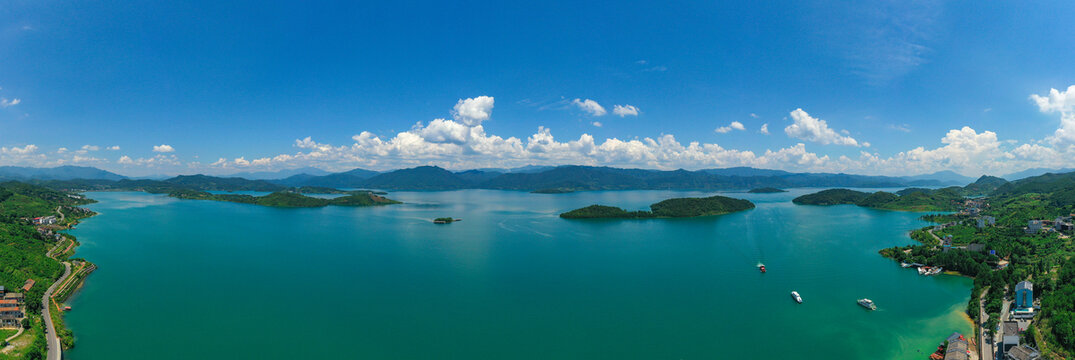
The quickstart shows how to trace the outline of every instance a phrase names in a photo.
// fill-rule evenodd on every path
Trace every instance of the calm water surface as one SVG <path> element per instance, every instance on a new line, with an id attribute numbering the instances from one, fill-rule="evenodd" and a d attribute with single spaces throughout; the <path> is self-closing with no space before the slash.
<path id="1" fill-rule="evenodd" d="M 907 231 L 925 225 L 915 213 L 870 210 L 851 206 L 795 206 L 789 200 L 813 189 L 781 194 L 725 193 L 756 202 L 757 209 L 723 216 L 687 219 L 569 221 L 556 217 L 559 212 L 596 203 L 639 209 L 669 197 L 709 195 L 701 192 L 657 191 L 589 192 L 557 195 L 499 191 L 469 190 L 446 192 L 398 192 L 388 195 L 405 205 L 370 208 L 283 209 L 220 202 L 181 200 L 141 193 L 89 193 L 100 202 L 89 207 L 100 213 L 72 231 L 83 242 L 77 254 L 101 266 L 69 304 L 74 308 L 66 320 L 77 336 L 77 347 L 66 354 L 69 359 L 262 359 L 393 358 L 420 359 L 591 358 L 698 359 L 730 358 L 867 359 L 921 358 L 953 331 L 969 332 L 971 326 L 959 315 L 969 296 L 970 280 L 952 276 L 923 277 L 877 255 L 880 248 L 911 243 Z M 880 309 L 868 313 L 854 302 L 863 296 L 874 300 Z M 432 225 L 431 218 L 451 215 L 465 221 L 448 225 Z M 788 295 L 795 289 L 806 301 L 796 305 Z M 755 265 L 766 264 L 770 272 L 760 275 Z"/>

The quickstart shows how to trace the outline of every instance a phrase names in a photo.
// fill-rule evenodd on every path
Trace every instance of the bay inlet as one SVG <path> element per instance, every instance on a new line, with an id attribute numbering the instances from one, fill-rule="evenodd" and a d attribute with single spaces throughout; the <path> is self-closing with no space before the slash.
<path id="1" fill-rule="evenodd" d="M 857 358 L 892 359 L 925 356 L 952 331 L 971 333 L 971 325 L 960 315 L 969 297 L 970 279 L 954 276 L 924 277 L 876 254 L 879 249 L 912 243 L 906 232 L 926 225 L 918 213 L 875 210 L 846 205 L 825 207 L 793 205 L 790 199 L 817 189 L 771 194 L 720 193 L 754 202 L 756 209 L 719 216 L 682 219 L 602 220 L 563 220 L 558 213 L 593 204 L 606 204 L 637 211 L 666 198 L 709 196 L 712 192 L 666 191 L 618 191 L 553 194 L 480 190 L 390 193 L 405 204 L 384 207 L 288 209 L 209 201 L 181 200 L 142 193 L 105 192 L 87 194 L 100 202 L 88 207 L 100 213 L 71 232 L 83 243 L 76 254 L 100 266 L 73 300 L 66 321 L 77 336 L 77 346 L 64 355 L 73 360 L 120 359 L 469 358 L 782 358 L 791 355 L 804 359 Z M 447 213 L 467 221 L 436 227 L 430 220 Z M 879 308 L 871 312 L 855 304 L 858 298 L 871 298 Z M 798 305 L 787 295 L 794 289 L 805 301 Z M 757 264 L 767 265 L 767 274 L 758 273 Z"/>

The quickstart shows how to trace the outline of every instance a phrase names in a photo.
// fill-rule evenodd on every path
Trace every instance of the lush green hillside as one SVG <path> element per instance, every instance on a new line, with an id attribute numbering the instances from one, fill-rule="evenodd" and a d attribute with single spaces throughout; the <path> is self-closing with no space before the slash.
<path id="1" fill-rule="evenodd" d="M 370 206 L 397 204 L 400 202 L 369 192 L 356 192 L 349 195 L 330 199 L 311 197 L 288 191 L 281 191 L 261 196 L 256 196 L 241 194 L 216 194 L 193 190 L 179 190 L 169 193 L 169 196 L 182 199 L 195 200 L 208 200 L 223 201 L 277 207 L 322 207 L 331 205 L 340 206 Z"/>
<path id="2" fill-rule="evenodd" d="M 915 188 L 908 191 L 901 191 L 896 194 L 885 192 L 870 193 L 845 189 L 831 189 L 801 196 L 793 199 L 793 203 L 801 205 L 833 205 L 848 204 L 881 209 L 921 211 L 949 211 L 958 209 L 959 202 L 963 199 L 960 187 L 947 188 L 934 190 Z"/>
<path id="3" fill-rule="evenodd" d="M 756 206 L 750 201 L 719 196 L 714 196 L 705 198 L 675 198 L 662 201 L 651 205 L 651 211 L 639 211 L 629 212 L 617 207 L 598 205 L 594 205 L 562 213 L 559 217 L 572 219 L 585 218 L 643 218 L 666 217 L 692 217 L 718 215 L 751 209 Z"/>
<path id="4" fill-rule="evenodd" d="M 787 192 L 786 190 L 770 187 L 763 187 L 759 188 L 755 188 L 748 191 L 748 193 L 780 193 Z"/>
<path id="5" fill-rule="evenodd" d="M 968 185 L 963 188 L 963 194 L 967 196 L 980 196 L 992 194 L 997 189 L 1009 183 L 1008 181 L 1002 178 L 990 176 L 982 176 L 976 181 Z"/>
<path id="6" fill-rule="evenodd" d="M 1005 297 L 1010 297 L 1016 283 L 1027 279 L 1034 283 L 1035 296 L 1042 299 L 1042 310 L 1034 319 L 1023 340 L 1033 343 L 1050 358 L 1071 358 L 1075 353 L 1075 257 L 1075 233 L 1069 230 L 1027 234 L 1024 230 L 1028 220 L 1050 220 L 1071 214 L 1075 209 L 1075 174 L 1047 174 L 1011 182 L 985 177 L 963 188 L 948 188 L 929 191 L 911 191 L 900 197 L 915 197 L 919 202 L 953 198 L 960 194 L 984 193 L 994 186 L 996 190 L 982 199 L 982 214 L 996 217 L 996 225 L 978 229 L 975 217 L 957 214 L 930 216 L 927 220 L 947 223 L 943 229 L 928 227 L 912 232 L 912 237 L 923 244 L 881 250 L 884 256 L 900 261 L 939 266 L 976 278 L 967 312 L 975 317 L 979 311 L 979 295 L 985 294 L 985 310 L 992 319 L 998 318 Z M 956 247 L 978 244 L 982 251 L 961 249 L 946 251 L 937 246 L 937 241 L 929 231 L 938 236 L 952 235 Z M 991 320 L 988 328 L 996 327 L 995 320 Z"/>
<path id="7" fill-rule="evenodd" d="M 83 217 L 90 216 L 93 212 L 72 211 L 73 207 L 93 202 L 77 196 L 49 189 L 18 182 L 0 183 L 0 284 L 8 289 L 20 289 L 26 280 L 32 278 L 40 284 L 49 284 L 62 273 L 62 265 L 57 261 L 47 257 L 46 254 L 53 244 L 54 240 L 41 235 L 27 219 L 44 216 L 57 215 L 57 207 L 64 211 L 66 221 L 71 222 Z M 26 299 L 39 299 L 47 286 L 38 285 L 32 288 Z M 27 308 L 36 313 L 42 305 L 37 301 L 27 301 Z"/>

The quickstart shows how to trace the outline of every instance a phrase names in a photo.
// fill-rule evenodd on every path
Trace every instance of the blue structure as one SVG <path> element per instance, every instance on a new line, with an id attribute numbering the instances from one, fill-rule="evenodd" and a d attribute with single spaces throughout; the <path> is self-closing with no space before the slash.
<path id="1" fill-rule="evenodd" d="M 1033 307 L 1033 286 L 1031 282 L 1027 281 L 1022 281 L 1016 285 L 1015 290 L 1015 300 L 1016 308 L 1029 308 Z"/>

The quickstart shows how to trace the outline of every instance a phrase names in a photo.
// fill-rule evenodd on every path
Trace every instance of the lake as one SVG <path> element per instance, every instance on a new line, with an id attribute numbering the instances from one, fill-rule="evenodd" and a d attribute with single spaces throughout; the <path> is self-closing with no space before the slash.
<path id="1" fill-rule="evenodd" d="M 386 207 L 289 209 L 210 201 L 182 200 L 142 193 L 96 192 L 87 195 L 101 202 L 87 206 L 100 213 L 71 231 L 83 243 L 76 254 L 100 266 L 69 303 L 68 325 L 76 333 L 76 347 L 64 355 L 69 359 L 322 359 L 326 358 L 463 359 L 635 358 L 644 359 L 784 358 L 815 359 L 848 358 L 895 359 L 924 358 L 953 331 L 971 332 L 971 324 L 960 315 L 969 297 L 970 279 L 954 276 L 924 277 L 876 254 L 879 249 L 913 243 L 906 233 L 927 224 L 915 213 L 874 210 L 848 206 L 796 206 L 789 200 L 818 188 L 777 194 L 722 193 L 756 202 L 757 209 L 721 216 L 686 219 L 612 220 L 563 220 L 558 213 L 597 203 L 634 210 L 671 197 L 708 196 L 713 192 L 667 191 L 613 191 L 551 194 L 482 190 L 435 192 L 392 192 L 387 196 L 406 203 Z M 879 309 L 871 313 L 856 304 L 857 298 L 873 298 Z M 430 220 L 446 215 L 464 221 L 436 226 Z M 805 301 L 797 305 L 788 294 L 796 289 Z M 755 267 L 762 262 L 769 271 L 762 275 Z"/>

